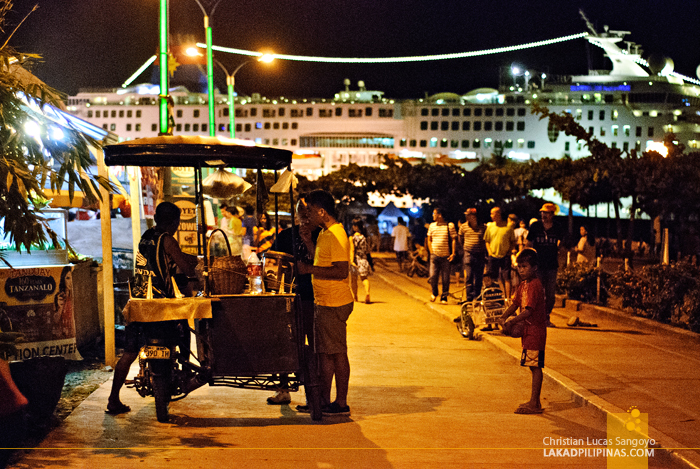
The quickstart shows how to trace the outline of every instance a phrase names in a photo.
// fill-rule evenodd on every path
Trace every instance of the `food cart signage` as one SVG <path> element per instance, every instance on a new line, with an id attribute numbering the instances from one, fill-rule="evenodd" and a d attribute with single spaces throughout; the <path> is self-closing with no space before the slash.
<path id="1" fill-rule="evenodd" d="M 181 221 L 176 236 L 177 239 L 183 252 L 196 255 L 197 253 L 197 205 L 187 196 L 178 196 L 173 198 L 173 202 L 181 209 Z"/>
<path id="2" fill-rule="evenodd" d="M 194 167 L 171 167 L 171 180 L 172 184 L 187 185 L 189 186 L 194 184 Z"/>
<path id="3" fill-rule="evenodd" d="M 5 283 L 5 292 L 7 296 L 24 302 L 32 300 L 41 301 L 49 295 L 54 294 L 56 287 L 56 281 L 49 273 L 48 269 L 22 269 L 12 271 L 16 276 L 8 278 Z"/>

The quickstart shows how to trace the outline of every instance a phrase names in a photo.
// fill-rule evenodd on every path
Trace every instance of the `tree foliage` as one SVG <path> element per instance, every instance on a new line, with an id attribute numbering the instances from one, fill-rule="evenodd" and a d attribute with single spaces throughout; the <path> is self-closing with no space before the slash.
<path id="1" fill-rule="evenodd" d="M 25 67 L 38 59 L 37 55 L 19 53 L 8 44 L 15 30 L 8 32 L 7 17 L 12 8 L 12 1 L 0 0 L 0 99 L 0 216 L 3 220 L 3 229 L 18 251 L 23 246 L 28 250 L 34 245 L 48 243 L 50 239 L 54 245 L 58 244 L 57 236 L 48 228 L 47 220 L 41 214 L 39 201 L 45 197 L 44 188 L 47 182 L 52 190 L 60 190 L 66 182 L 71 200 L 76 189 L 84 192 L 88 199 L 98 200 L 100 184 L 111 189 L 111 183 L 89 173 L 87 169 L 91 166 L 90 147 L 98 148 L 100 143 L 72 128 L 49 121 L 43 115 L 42 108 L 47 105 L 62 108 L 63 95 L 35 78 Z M 63 134 L 62 139 L 57 129 Z"/>

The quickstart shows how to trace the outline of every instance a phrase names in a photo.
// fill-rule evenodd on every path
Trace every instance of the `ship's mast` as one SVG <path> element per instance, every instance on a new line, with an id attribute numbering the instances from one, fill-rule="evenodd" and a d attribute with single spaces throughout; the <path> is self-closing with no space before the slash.
<path id="1" fill-rule="evenodd" d="M 604 33 L 598 33 L 595 29 L 582 10 L 578 11 L 585 22 L 590 33 L 586 38 L 590 43 L 599 46 L 604 50 L 607 57 L 611 60 L 613 66 L 610 76 L 633 77 L 648 77 L 649 75 L 636 61 L 642 58 L 638 52 L 638 48 L 634 47 L 632 43 L 628 43 L 628 50 L 622 50 L 616 45 L 630 32 L 608 30 L 606 25 Z"/>

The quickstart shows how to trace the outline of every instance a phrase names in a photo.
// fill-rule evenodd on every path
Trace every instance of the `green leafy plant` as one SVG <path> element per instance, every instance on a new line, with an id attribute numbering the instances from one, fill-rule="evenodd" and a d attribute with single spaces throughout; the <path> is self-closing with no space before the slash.
<path id="1" fill-rule="evenodd" d="M 700 330 L 700 275 L 700 268 L 688 262 L 679 262 L 666 265 L 654 265 L 646 266 L 637 272 L 620 272 L 611 277 L 611 293 L 621 298 L 623 307 L 631 309 L 637 314 L 663 322 L 679 324 L 683 324 L 694 330 Z"/>
<path id="2" fill-rule="evenodd" d="M 598 276 L 601 275 L 600 303 L 604 305 L 607 301 L 608 279 L 608 274 L 593 267 L 587 264 L 577 263 L 572 263 L 559 272 L 557 278 L 557 288 L 560 293 L 564 293 L 571 299 L 586 302 L 597 302 L 597 286 Z"/>

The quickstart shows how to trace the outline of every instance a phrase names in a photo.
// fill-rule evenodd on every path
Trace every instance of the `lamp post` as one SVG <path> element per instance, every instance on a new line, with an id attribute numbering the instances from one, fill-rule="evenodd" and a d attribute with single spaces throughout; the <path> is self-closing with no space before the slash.
<path id="1" fill-rule="evenodd" d="M 271 63 L 274 59 L 274 55 L 269 53 L 261 54 L 258 58 L 246 60 L 237 66 L 232 73 L 229 73 L 226 67 L 219 61 L 211 57 L 211 61 L 219 66 L 226 75 L 227 92 L 228 96 L 230 134 L 231 138 L 235 138 L 235 103 L 234 96 L 235 74 L 244 66 L 255 61 L 267 63 Z M 190 47 L 186 50 L 186 54 L 190 56 L 195 56 L 200 55 L 196 47 Z M 212 83 L 213 81 L 213 74 L 212 76 Z M 214 123 L 212 127 L 216 124 Z"/>
<path id="2" fill-rule="evenodd" d="M 204 14 L 204 23 L 206 39 L 207 61 L 207 73 L 208 95 L 209 129 L 209 135 L 214 137 L 216 132 L 215 123 L 215 109 L 214 94 L 213 71 L 212 33 L 212 29 L 210 25 L 210 16 L 213 16 L 215 10 L 221 0 L 204 0 L 208 9 L 202 4 L 202 0 L 195 0 Z"/>
<path id="3" fill-rule="evenodd" d="M 230 75 L 227 70 L 219 60 L 214 60 L 226 74 L 226 78 L 229 106 L 229 112 L 230 134 L 231 138 L 235 138 L 235 106 L 234 95 L 235 75 L 242 67 L 254 61 L 269 63 L 273 61 L 275 57 L 270 54 L 264 54 L 258 58 L 245 61 L 239 65 Z"/>

